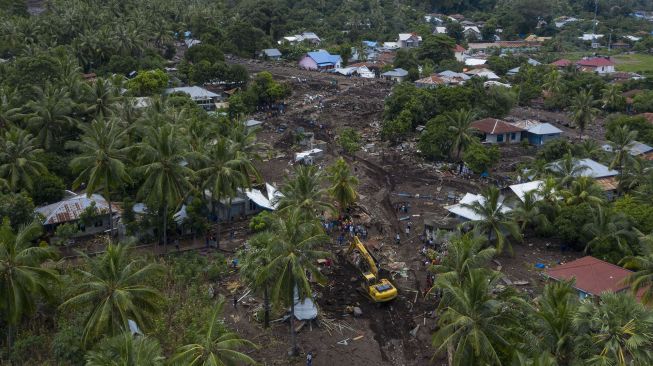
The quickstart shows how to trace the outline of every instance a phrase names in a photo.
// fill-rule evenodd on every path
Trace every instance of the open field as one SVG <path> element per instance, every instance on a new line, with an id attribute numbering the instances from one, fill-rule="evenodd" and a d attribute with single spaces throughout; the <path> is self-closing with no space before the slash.
<path id="1" fill-rule="evenodd" d="M 621 55 L 617 55 L 613 57 L 617 65 L 616 67 L 618 71 L 632 72 L 643 73 L 653 73 L 653 55 L 643 54 L 623 54 Z"/>

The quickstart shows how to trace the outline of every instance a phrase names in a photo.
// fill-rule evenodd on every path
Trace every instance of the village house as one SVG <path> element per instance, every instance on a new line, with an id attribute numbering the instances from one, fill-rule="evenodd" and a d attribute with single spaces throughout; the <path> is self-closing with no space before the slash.
<path id="1" fill-rule="evenodd" d="M 109 214 L 109 205 L 106 199 L 102 196 L 98 194 L 93 194 L 88 197 L 85 193 L 77 194 L 66 190 L 67 197 L 58 202 L 36 208 L 35 212 L 43 217 L 43 226 L 45 231 L 53 234 L 58 226 L 64 224 L 75 224 L 80 232 L 75 236 L 82 236 L 103 233 L 110 229 L 110 220 L 113 220 L 113 227 L 116 228 L 121 211 L 120 207 L 113 203 L 111 207 L 112 217 Z M 91 215 L 84 220 L 85 213 Z"/>
<path id="2" fill-rule="evenodd" d="M 414 48 L 419 47 L 422 40 L 422 37 L 418 35 L 415 33 L 399 33 L 397 42 L 400 48 Z"/>
<path id="3" fill-rule="evenodd" d="M 534 52 L 539 50 L 541 46 L 541 42 L 528 42 L 523 40 L 521 41 L 505 41 L 491 42 L 473 43 L 469 43 L 467 47 L 467 55 L 482 54 L 487 54 L 497 49 L 503 54 L 509 53 Z"/>
<path id="4" fill-rule="evenodd" d="M 321 39 L 313 32 L 303 32 L 303 33 L 296 35 L 289 36 L 283 37 L 284 38 L 277 43 L 282 44 L 283 42 L 288 43 L 294 45 L 304 42 L 316 46 L 321 43 Z"/>
<path id="5" fill-rule="evenodd" d="M 626 269 L 590 256 L 586 256 L 579 259 L 550 268 L 545 269 L 543 273 L 546 278 L 557 281 L 574 281 L 574 287 L 577 291 L 578 295 L 581 299 L 590 298 L 595 299 L 605 292 L 609 292 L 616 293 L 630 291 L 630 287 L 623 281 L 634 272 Z M 636 297 L 641 299 L 642 290 Z"/>
<path id="6" fill-rule="evenodd" d="M 456 45 L 453 51 L 454 51 L 454 55 L 455 59 L 459 62 L 464 62 L 465 60 L 465 55 L 466 49 L 460 45 L 456 44 Z M 446 29 L 445 32 L 446 34 Z"/>
<path id="7" fill-rule="evenodd" d="M 501 78 L 493 72 L 493 71 L 486 68 L 481 68 L 477 69 L 472 69 L 464 73 L 472 77 L 477 77 L 486 78 L 489 80 L 497 80 Z"/>
<path id="8" fill-rule="evenodd" d="M 352 64 L 348 67 L 335 69 L 333 71 L 344 76 L 356 76 L 364 78 L 375 78 L 376 74 L 372 71 L 365 65 Z"/>
<path id="9" fill-rule="evenodd" d="M 562 131 L 556 127 L 548 123 L 540 123 L 539 121 L 525 120 L 524 121 L 512 122 L 512 124 L 525 130 L 522 134 L 522 140 L 527 139 L 531 145 L 540 146 L 550 140 L 556 139 L 561 137 Z"/>
<path id="10" fill-rule="evenodd" d="M 446 80 L 448 84 L 453 85 L 460 85 L 465 84 L 463 83 L 471 78 L 471 77 L 464 73 L 455 72 L 450 70 L 446 70 L 439 73 L 437 75 Z"/>
<path id="11" fill-rule="evenodd" d="M 463 33 L 466 39 L 470 41 L 478 41 L 482 39 L 482 35 L 481 32 L 478 27 L 478 26 L 473 25 L 475 26 L 464 26 L 463 29 Z"/>
<path id="12" fill-rule="evenodd" d="M 447 33 L 447 28 L 444 26 L 436 26 L 433 31 L 432 34 L 435 35 L 442 34 L 446 35 Z"/>
<path id="13" fill-rule="evenodd" d="M 653 160 L 653 147 L 638 141 L 634 141 L 626 148 L 631 156 L 635 156 L 644 158 L 646 160 Z M 608 144 L 602 145 L 603 151 L 609 152 L 613 152 L 612 146 Z"/>
<path id="14" fill-rule="evenodd" d="M 549 64 L 559 69 L 565 69 L 573 65 L 573 62 L 567 59 L 560 59 Z"/>
<path id="15" fill-rule="evenodd" d="M 299 62 L 299 67 L 303 69 L 310 70 L 315 70 L 322 71 L 334 69 L 341 67 L 342 59 L 340 55 L 332 55 L 328 52 L 324 50 L 320 50 L 318 51 L 308 52 Z"/>
<path id="16" fill-rule="evenodd" d="M 381 73 L 381 77 L 387 80 L 393 81 L 396 82 L 401 82 L 405 80 L 408 75 L 408 71 L 405 70 L 401 68 L 396 68 L 396 69 L 388 71 L 382 74 Z"/>
<path id="17" fill-rule="evenodd" d="M 436 25 L 440 25 L 444 23 L 446 16 L 441 14 L 433 13 L 432 14 L 428 14 L 424 16 L 424 18 L 425 22 L 430 23 Z"/>
<path id="18" fill-rule="evenodd" d="M 280 60 L 282 56 L 282 54 L 278 49 L 274 48 L 270 49 L 263 49 L 260 54 L 260 57 L 264 59 L 271 60 Z"/>
<path id="19" fill-rule="evenodd" d="M 505 121 L 492 118 L 486 118 L 474 122 L 470 125 L 482 134 L 482 142 L 490 144 L 503 143 L 520 143 L 522 134 L 524 130 Z"/>
<path id="20" fill-rule="evenodd" d="M 442 85 L 446 85 L 447 83 L 445 79 L 437 75 L 432 75 L 415 81 L 414 83 L 416 87 L 421 88 L 433 88 Z"/>
<path id="21" fill-rule="evenodd" d="M 576 64 L 579 70 L 589 72 L 594 72 L 600 75 L 615 73 L 615 64 L 610 58 L 604 57 L 594 57 L 592 58 L 586 58 L 579 60 Z"/>
<path id="22" fill-rule="evenodd" d="M 198 86 L 191 86 L 187 87 L 178 87 L 166 89 L 164 92 L 165 95 L 169 95 L 175 93 L 183 93 L 189 95 L 192 100 L 198 105 L 207 111 L 211 111 L 216 109 L 216 105 L 221 99 L 220 95 Z"/>
<path id="23" fill-rule="evenodd" d="M 608 167 L 591 159 L 587 158 L 585 159 L 580 159 L 575 161 L 575 165 L 583 168 L 574 176 L 579 177 L 583 176 L 593 178 L 595 182 L 599 185 L 605 194 L 608 200 L 612 200 L 616 195 L 618 187 L 618 183 L 617 176 L 619 172 Z M 554 170 L 558 169 L 559 161 L 551 164 L 551 169 Z"/>

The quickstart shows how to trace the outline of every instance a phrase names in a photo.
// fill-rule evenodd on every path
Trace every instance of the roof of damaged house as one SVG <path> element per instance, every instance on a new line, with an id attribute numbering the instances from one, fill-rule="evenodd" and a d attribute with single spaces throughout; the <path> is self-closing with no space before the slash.
<path id="1" fill-rule="evenodd" d="M 523 129 L 519 127 L 513 125 L 505 121 L 497 119 L 491 118 L 487 118 L 473 122 L 471 126 L 482 132 L 491 135 L 523 131 Z"/>
<path id="2" fill-rule="evenodd" d="M 107 214 L 109 210 L 108 202 L 99 194 L 93 194 L 89 197 L 85 194 L 78 194 L 55 203 L 37 208 L 34 210 L 45 218 L 43 222 L 44 225 L 58 224 L 78 220 L 86 209 L 92 206 L 93 202 L 99 213 L 103 214 Z M 112 203 L 112 210 L 115 214 L 120 212 L 120 207 Z"/>
<path id="3" fill-rule="evenodd" d="M 415 84 L 432 85 L 442 85 L 446 84 L 446 81 L 441 77 L 437 75 L 432 75 L 415 81 Z"/>
<path id="4" fill-rule="evenodd" d="M 466 205 L 472 205 L 476 202 L 482 204 L 485 202 L 485 198 L 481 195 L 477 195 L 472 193 L 466 193 L 462 199 L 456 204 L 448 206 L 445 206 L 445 209 L 454 214 L 458 216 L 466 219 L 472 221 L 478 221 L 484 218 Z M 510 207 L 502 205 L 500 210 L 503 214 L 511 211 Z"/>

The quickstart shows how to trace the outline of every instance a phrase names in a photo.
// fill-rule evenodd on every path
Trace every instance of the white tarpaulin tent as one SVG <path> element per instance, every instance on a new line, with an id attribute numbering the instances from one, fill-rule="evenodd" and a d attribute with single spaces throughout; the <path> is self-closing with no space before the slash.
<path id="1" fill-rule="evenodd" d="M 323 151 L 322 149 L 318 149 L 317 148 L 309 150 L 298 153 L 295 154 L 295 162 L 300 162 L 307 158 L 308 157 L 316 157 L 320 156 Z"/>
<path id="2" fill-rule="evenodd" d="M 294 313 L 295 317 L 299 320 L 309 320 L 317 318 L 318 311 L 317 307 L 312 299 L 308 297 L 300 301 L 298 294 L 297 287 L 295 287 L 294 294 Z"/>

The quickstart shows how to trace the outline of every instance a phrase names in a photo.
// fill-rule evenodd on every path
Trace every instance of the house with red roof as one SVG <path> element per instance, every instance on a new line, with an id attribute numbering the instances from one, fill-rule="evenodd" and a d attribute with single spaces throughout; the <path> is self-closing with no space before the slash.
<path id="1" fill-rule="evenodd" d="M 579 70 L 587 72 L 594 72 L 602 75 L 606 74 L 610 74 L 615 72 L 615 64 L 610 58 L 606 57 L 594 57 L 590 58 L 586 58 L 579 60 L 576 64 Z"/>
<path id="2" fill-rule="evenodd" d="M 490 118 L 486 118 L 472 122 L 471 126 L 483 134 L 482 142 L 491 144 L 502 143 L 519 143 L 521 140 L 522 134 L 525 130 L 500 119 Z"/>
<path id="3" fill-rule="evenodd" d="M 573 64 L 573 62 L 567 59 L 561 59 L 549 64 L 556 67 L 559 69 L 564 69 L 568 67 Z"/>
<path id="4" fill-rule="evenodd" d="M 606 262 L 591 256 L 586 256 L 579 259 L 551 268 L 545 270 L 544 275 L 549 278 L 558 281 L 575 280 L 574 288 L 578 291 L 580 298 L 593 297 L 598 297 L 604 292 L 612 292 L 616 293 L 620 292 L 629 291 L 630 287 L 624 283 L 624 280 L 634 272 L 608 262 Z M 640 299 L 642 291 L 636 295 Z"/>

